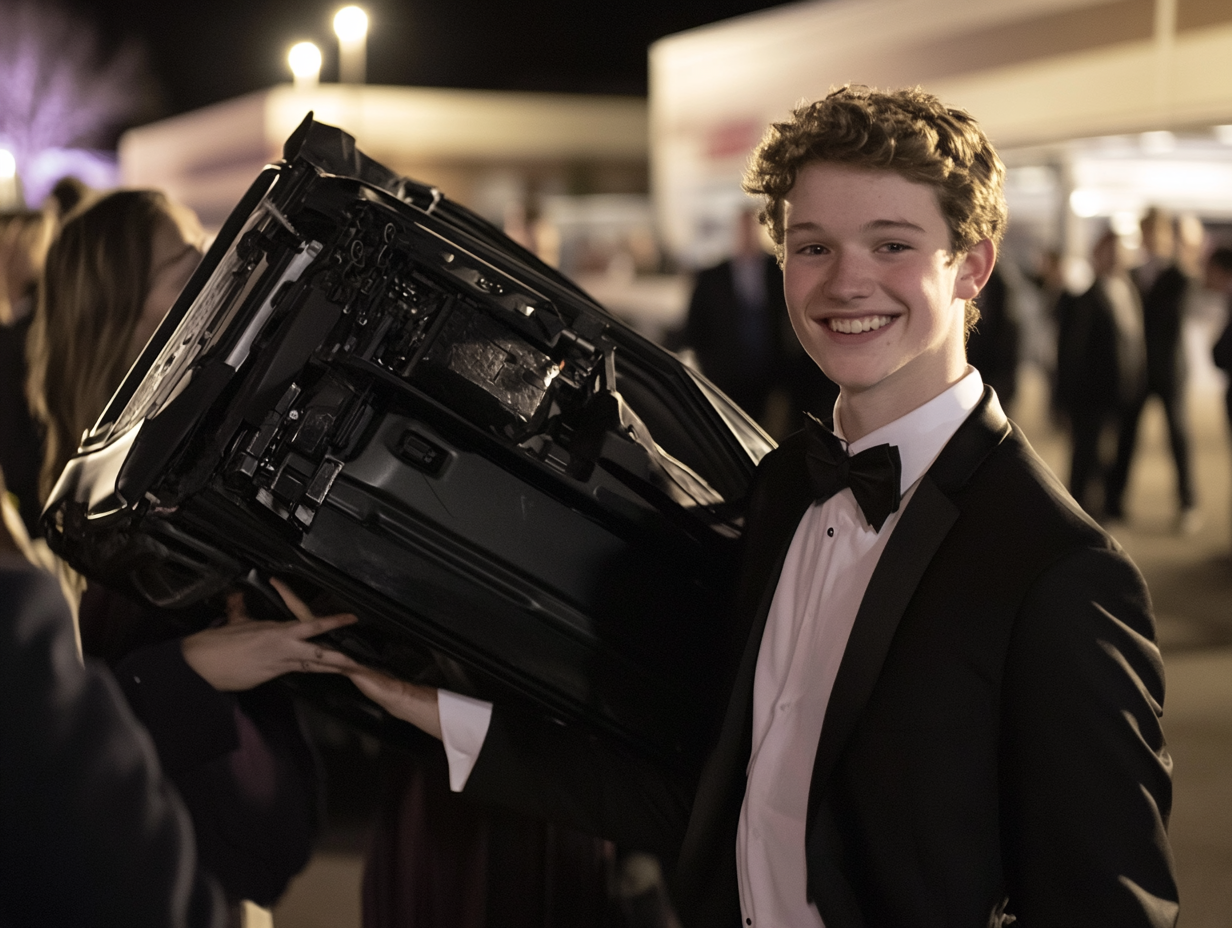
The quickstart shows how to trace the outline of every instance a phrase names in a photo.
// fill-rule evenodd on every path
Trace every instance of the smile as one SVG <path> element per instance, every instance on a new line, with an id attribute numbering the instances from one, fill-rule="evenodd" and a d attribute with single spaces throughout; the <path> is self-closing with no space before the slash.
<path id="1" fill-rule="evenodd" d="M 878 329 L 891 323 L 895 317 L 888 315 L 880 315 L 876 316 L 856 317 L 831 317 L 826 322 L 831 331 L 848 334 L 856 334 Z"/>

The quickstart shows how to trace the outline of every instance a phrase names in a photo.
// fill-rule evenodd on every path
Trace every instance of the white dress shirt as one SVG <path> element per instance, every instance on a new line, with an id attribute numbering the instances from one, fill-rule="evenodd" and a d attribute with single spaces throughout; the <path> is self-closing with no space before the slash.
<path id="1" fill-rule="evenodd" d="M 849 488 L 806 510 L 791 542 L 768 615 L 755 670 L 751 758 L 747 768 L 748 782 L 737 834 L 737 863 L 742 914 L 746 926 L 793 928 L 823 925 L 817 909 L 807 898 L 805 848 L 806 816 L 815 755 L 830 695 L 860 603 L 883 550 L 919 480 L 982 396 L 983 386 L 979 373 L 973 369 L 957 384 L 917 409 L 848 445 L 850 455 L 885 442 L 899 447 L 902 503 L 877 532 L 867 523 Z M 842 437 L 841 424 L 836 421 L 836 434 Z"/>
<path id="2" fill-rule="evenodd" d="M 964 379 L 914 411 L 850 444 L 851 455 L 884 442 L 898 446 L 900 456 L 902 503 L 877 533 L 865 520 L 849 488 L 807 510 L 793 537 L 769 612 L 755 671 L 752 751 L 737 838 L 739 891 L 744 925 L 788 928 L 823 925 L 806 892 L 805 825 L 813 763 L 828 701 L 855 617 L 878 559 L 919 480 L 983 395 L 983 382 L 977 371 L 969 367 Z M 491 716 L 491 704 L 441 690 L 438 697 L 452 790 L 461 791 L 478 757 Z"/>

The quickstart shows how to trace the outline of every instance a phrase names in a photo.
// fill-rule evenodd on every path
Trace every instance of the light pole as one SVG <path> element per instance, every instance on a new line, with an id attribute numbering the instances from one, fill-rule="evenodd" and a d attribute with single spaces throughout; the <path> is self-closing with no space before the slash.
<path id="1" fill-rule="evenodd" d="M 316 87 L 319 81 L 322 59 L 321 51 L 313 42 L 300 42 L 291 47 L 288 53 L 287 61 L 294 78 L 294 83 L 297 90 L 307 90 Z"/>
<path id="2" fill-rule="evenodd" d="M 368 30 L 368 16 L 359 6 L 346 6 L 339 10 L 334 17 L 333 26 L 339 41 L 340 53 L 340 82 L 362 84 L 366 79 L 366 38 Z"/>

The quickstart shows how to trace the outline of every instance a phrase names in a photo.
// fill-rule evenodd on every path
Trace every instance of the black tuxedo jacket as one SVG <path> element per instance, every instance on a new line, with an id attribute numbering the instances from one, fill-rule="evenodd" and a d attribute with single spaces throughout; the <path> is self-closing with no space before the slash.
<path id="1" fill-rule="evenodd" d="M 728 260 L 698 273 L 688 309 L 685 340 L 695 351 L 703 373 L 732 399 L 756 417 L 762 417 L 767 397 L 775 387 L 784 385 L 787 377 L 785 346 L 790 338 L 789 325 L 783 291 L 782 273 L 773 257 L 767 255 L 761 258 L 766 302 L 761 311 L 767 353 L 760 366 L 751 366 L 749 352 L 742 331 L 743 308 L 735 286 L 733 262 Z"/>
<path id="2" fill-rule="evenodd" d="M 847 926 L 990 926 L 1013 914 L 1020 925 L 1172 925 L 1177 915 L 1177 894 L 1165 829 L 1171 799 L 1170 764 L 1160 725 L 1163 678 L 1148 595 L 1139 573 L 1117 545 L 1078 508 L 986 389 L 984 398 L 924 475 L 885 548 L 859 609 L 830 700 L 815 760 L 805 849 L 810 895 L 828 928 Z M 811 499 L 801 439 L 796 436 L 763 460 L 749 503 L 744 559 L 730 625 L 729 698 L 710 753 L 697 773 L 668 774 L 586 733 L 498 706 L 466 792 L 578 825 L 623 843 L 657 850 L 669 863 L 672 894 L 685 925 L 738 925 L 735 837 L 750 752 L 753 677 L 764 624 L 788 546 Z"/>
<path id="3" fill-rule="evenodd" d="M 1143 288 L 1140 274 L 1135 272 L 1131 275 L 1138 286 L 1143 306 L 1143 313 L 1148 389 L 1163 396 L 1171 396 L 1184 385 L 1187 373 L 1182 334 L 1185 299 L 1189 285 L 1189 277 L 1173 263 L 1160 272 L 1149 288 Z"/>
<path id="4" fill-rule="evenodd" d="M 1085 293 L 1068 301 L 1060 312 L 1057 345 L 1057 383 L 1058 399 L 1073 419 L 1099 420 L 1107 411 L 1128 407 L 1140 398 L 1145 388 L 1145 371 L 1141 346 L 1136 351 L 1128 350 L 1127 340 L 1138 336 L 1118 332 L 1115 312 L 1102 283 L 1098 279 Z"/>

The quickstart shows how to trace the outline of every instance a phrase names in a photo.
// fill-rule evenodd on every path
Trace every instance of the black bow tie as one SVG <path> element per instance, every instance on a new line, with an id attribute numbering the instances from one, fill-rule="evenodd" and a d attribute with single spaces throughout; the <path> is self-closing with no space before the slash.
<path id="1" fill-rule="evenodd" d="M 807 416 L 805 422 L 807 446 L 807 465 L 817 502 L 822 502 L 849 486 L 868 523 L 878 532 L 890 514 L 900 507 L 901 460 L 897 446 L 883 444 L 871 447 L 853 456 L 848 455 L 845 443 L 812 416 Z"/>

